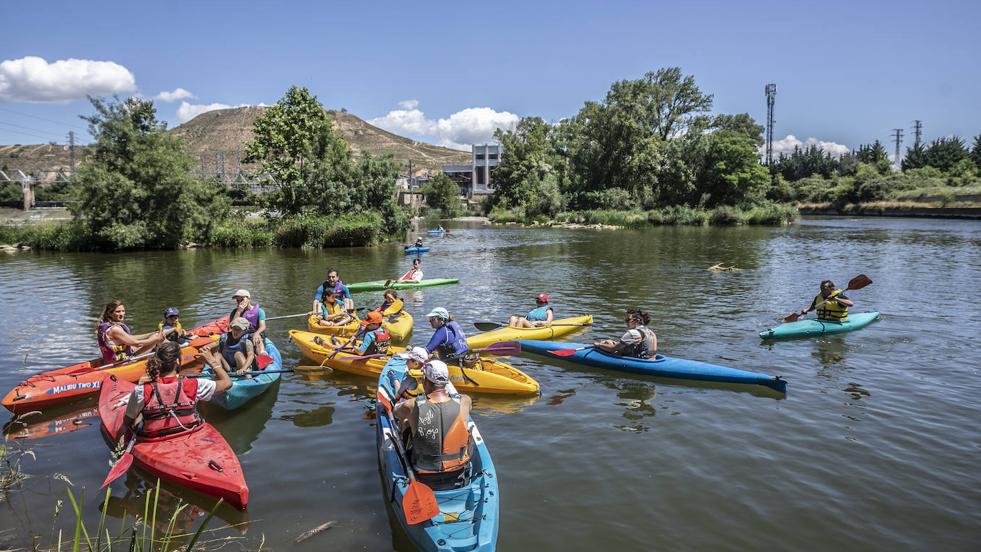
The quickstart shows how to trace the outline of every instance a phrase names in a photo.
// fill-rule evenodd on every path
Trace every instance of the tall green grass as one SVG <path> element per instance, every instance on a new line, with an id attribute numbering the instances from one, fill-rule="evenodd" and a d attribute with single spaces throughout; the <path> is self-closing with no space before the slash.
<path id="1" fill-rule="evenodd" d="M 489 217 L 492 222 L 499 223 L 512 222 L 546 224 L 550 223 L 567 224 L 601 225 L 634 228 L 655 225 L 678 225 L 695 226 L 714 225 L 718 226 L 735 225 L 779 225 L 793 222 L 799 215 L 796 207 L 788 204 L 769 203 L 744 207 L 723 206 L 710 210 L 681 206 L 673 206 L 645 211 L 639 210 L 585 210 L 560 212 L 551 220 L 541 216 L 533 217 L 526 217 L 519 211 L 493 210 Z"/>

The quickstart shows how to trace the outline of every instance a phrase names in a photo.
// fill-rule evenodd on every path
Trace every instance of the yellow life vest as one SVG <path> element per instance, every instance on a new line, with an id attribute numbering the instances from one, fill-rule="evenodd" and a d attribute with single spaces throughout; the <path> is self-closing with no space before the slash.
<path id="1" fill-rule="evenodd" d="M 830 299 L 822 305 L 817 308 L 817 316 L 819 320 L 838 322 L 847 322 L 848 307 L 841 304 L 835 299 Z M 815 299 L 813 304 L 819 303 L 825 299 L 820 292 Z"/>
<path id="2" fill-rule="evenodd" d="M 343 305 L 342 301 L 335 301 L 334 303 L 322 302 L 323 310 L 323 314 L 325 317 L 334 315 L 346 312 Z"/>

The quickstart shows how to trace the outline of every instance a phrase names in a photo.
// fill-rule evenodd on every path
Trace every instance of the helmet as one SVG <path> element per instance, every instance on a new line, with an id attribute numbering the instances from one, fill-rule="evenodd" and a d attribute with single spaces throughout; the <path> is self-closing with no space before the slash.
<path id="1" fill-rule="evenodd" d="M 548 303 L 549 301 L 549 295 L 545 293 L 540 294 L 536 296 L 536 301 L 544 303 Z"/>

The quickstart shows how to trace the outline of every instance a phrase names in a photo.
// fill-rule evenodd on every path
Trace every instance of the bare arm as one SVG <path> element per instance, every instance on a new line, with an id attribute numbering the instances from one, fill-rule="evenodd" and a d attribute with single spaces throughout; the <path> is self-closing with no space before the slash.
<path id="1" fill-rule="evenodd" d="M 127 334 L 120 326 L 113 326 L 108 332 L 108 337 L 112 342 L 117 343 L 131 347 L 141 347 L 153 343 L 163 337 L 160 331 L 137 335 L 133 335 Z"/>
<path id="2" fill-rule="evenodd" d="M 227 373 L 228 365 L 223 356 L 219 355 L 215 355 L 214 351 L 209 349 L 202 353 L 207 363 L 215 373 L 215 380 L 216 386 L 215 393 L 218 394 L 222 393 L 232 386 L 232 382 Z"/>

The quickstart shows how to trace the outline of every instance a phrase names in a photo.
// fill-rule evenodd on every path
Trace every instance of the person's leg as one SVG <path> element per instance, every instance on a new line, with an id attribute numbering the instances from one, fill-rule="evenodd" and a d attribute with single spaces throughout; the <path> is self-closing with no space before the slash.
<path id="1" fill-rule="evenodd" d="M 247 369 L 248 367 L 246 363 L 246 356 L 240 352 L 235 352 L 235 366 L 236 364 L 235 370 L 238 371 Z"/>
<path id="2" fill-rule="evenodd" d="M 529 321 L 523 317 L 518 317 L 515 327 L 520 328 L 531 328 L 535 327 L 534 324 Z"/>
<path id="3" fill-rule="evenodd" d="M 509 323 L 507 324 L 511 327 L 519 327 L 518 325 L 518 321 L 521 317 L 514 315 L 513 315 L 509 318 Z"/>

